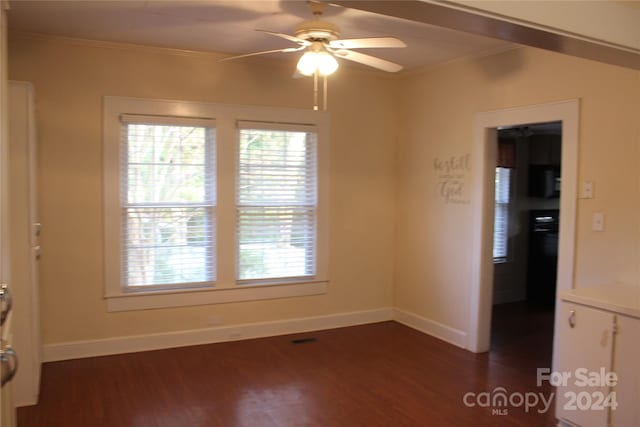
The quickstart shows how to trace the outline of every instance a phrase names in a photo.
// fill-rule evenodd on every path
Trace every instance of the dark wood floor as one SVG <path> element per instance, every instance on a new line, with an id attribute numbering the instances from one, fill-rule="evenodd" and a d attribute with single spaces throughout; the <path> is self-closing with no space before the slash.
<path id="1" fill-rule="evenodd" d="M 490 357 L 493 362 L 509 366 L 517 366 L 521 368 L 535 371 L 536 367 L 550 367 L 552 356 L 554 312 L 553 307 L 522 302 L 497 305 L 493 307 L 492 320 L 491 351 Z"/>
<path id="2" fill-rule="evenodd" d="M 304 334 L 51 363 L 44 364 L 39 405 L 18 409 L 18 427 L 108 427 L 311 426 L 555 426 L 552 410 L 547 415 L 510 407 L 508 415 L 492 415 L 490 408 L 466 407 L 462 400 L 465 393 L 489 391 L 501 386 L 511 392 L 541 391 L 548 394 L 553 390 L 535 387 L 535 368 L 549 366 L 551 336 L 541 337 L 541 330 L 523 321 L 518 325 L 519 310 L 496 309 L 494 340 L 492 352 L 476 355 L 420 333 L 395 322 L 389 322 Z M 317 340 L 295 345 L 293 339 L 311 337 Z M 549 322 L 545 316 L 539 316 L 540 323 Z"/>

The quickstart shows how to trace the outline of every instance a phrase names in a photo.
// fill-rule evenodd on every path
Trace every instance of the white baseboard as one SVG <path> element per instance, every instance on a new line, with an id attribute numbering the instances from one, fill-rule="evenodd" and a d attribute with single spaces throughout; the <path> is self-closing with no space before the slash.
<path id="1" fill-rule="evenodd" d="M 329 315 L 217 327 L 144 335 L 129 336 L 96 340 L 79 341 L 45 345 L 43 349 L 43 361 L 48 362 L 162 349 L 266 337 L 352 326 L 393 320 L 424 333 L 459 347 L 466 348 L 467 333 L 440 323 L 403 310 L 391 308 L 382 308 L 373 310 L 333 314 Z"/>
<path id="2" fill-rule="evenodd" d="M 395 311 L 391 308 L 383 308 L 373 310 L 334 314 L 321 316 L 227 326 L 163 333 L 112 338 L 97 340 L 79 341 L 45 345 L 43 349 L 43 361 L 48 362 L 73 359 L 144 351 L 186 346 L 265 337 L 367 324 L 393 320 Z"/>
<path id="3" fill-rule="evenodd" d="M 466 348 L 467 338 L 467 333 L 440 323 L 433 320 L 422 317 L 414 313 L 395 308 L 393 317 L 395 321 L 424 333 L 435 337 L 449 343 L 461 348 Z"/>

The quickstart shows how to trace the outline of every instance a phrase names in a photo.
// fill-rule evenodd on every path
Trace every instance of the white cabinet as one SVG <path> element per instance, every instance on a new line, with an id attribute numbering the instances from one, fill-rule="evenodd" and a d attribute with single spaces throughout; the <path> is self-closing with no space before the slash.
<path id="1" fill-rule="evenodd" d="M 567 380 L 559 381 L 556 398 L 556 415 L 563 425 L 587 427 L 636 427 L 640 425 L 640 287 L 629 287 L 611 286 L 602 288 L 577 289 L 561 296 L 557 333 L 556 364 L 556 376 L 564 375 Z M 616 382 L 608 373 L 616 373 Z M 609 403 L 615 403 L 614 408 L 610 407 Z"/>
<path id="2" fill-rule="evenodd" d="M 617 410 L 612 412 L 612 425 L 617 427 L 640 426 L 640 320 L 628 316 L 618 315 L 616 320 L 617 328 L 615 340 L 615 352 L 613 360 L 613 370 L 618 373 L 618 383 L 615 388 L 619 406 Z"/>
<path id="3" fill-rule="evenodd" d="M 614 330 L 614 315 L 607 312 L 567 302 L 563 302 L 560 308 L 559 334 L 556 372 L 566 374 L 566 380 L 556 388 L 556 416 L 560 418 L 581 426 L 607 426 L 608 410 L 580 410 L 577 405 L 577 396 L 586 391 L 591 396 L 597 395 L 596 392 L 606 395 L 610 392 L 608 387 L 584 387 L 576 374 L 576 369 L 584 369 L 588 372 L 598 372 L 602 369 L 609 373 L 612 368 L 613 334 Z"/>

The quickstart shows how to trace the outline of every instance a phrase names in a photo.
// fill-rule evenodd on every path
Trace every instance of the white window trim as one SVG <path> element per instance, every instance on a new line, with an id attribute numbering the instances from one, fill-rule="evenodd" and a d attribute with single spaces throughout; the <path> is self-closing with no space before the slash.
<path id="1" fill-rule="evenodd" d="M 321 294 L 326 293 L 329 279 L 328 261 L 329 215 L 328 195 L 329 185 L 329 118 L 326 112 L 296 109 L 229 105 L 184 101 L 144 99 L 106 96 L 104 100 L 103 134 L 104 164 L 104 264 L 105 296 L 108 311 L 121 311 L 257 300 Z M 164 290 L 160 289 L 133 293 L 123 291 L 121 284 L 120 257 L 121 234 L 120 195 L 120 116 L 125 114 L 144 115 L 148 116 L 214 119 L 216 123 L 217 175 L 217 279 L 214 285 L 205 287 Z M 235 189 L 236 179 L 237 130 L 236 126 L 237 120 L 293 124 L 317 125 L 318 133 L 318 208 L 316 274 L 314 278 L 299 282 L 289 280 L 279 283 L 271 281 L 263 284 L 239 285 L 236 279 Z"/>

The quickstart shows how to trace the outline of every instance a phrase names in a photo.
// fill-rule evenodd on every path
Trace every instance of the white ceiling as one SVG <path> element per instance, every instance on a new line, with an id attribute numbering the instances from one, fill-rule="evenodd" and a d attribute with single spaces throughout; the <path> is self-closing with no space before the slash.
<path id="1" fill-rule="evenodd" d="M 239 54 L 294 46 L 291 42 L 253 30 L 262 29 L 292 34 L 296 24 L 312 17 L 305 0 L 297 0 L 210 0 L 202 1 L 180 0 L 132 1 L 59 1 L 53 0 L 42 1 L 19 0 L 11 2 L 9 13 L 9 30 L 51 34 L 82 38 L 193 50 Z M 394 36 L 404 40 L 409 47 L 402 49 L 370 49 L 365 52 L 400 64 L 410 70 L 467 56 L 509 47 L 508 42 L 476 36 L 456 31 L 386 16 L 329 5 L 323 17 L 341 28 L 341 38 L 355 38 L 385 36 Z M 273 54 L 276 58 L 286 54 Z"/>

